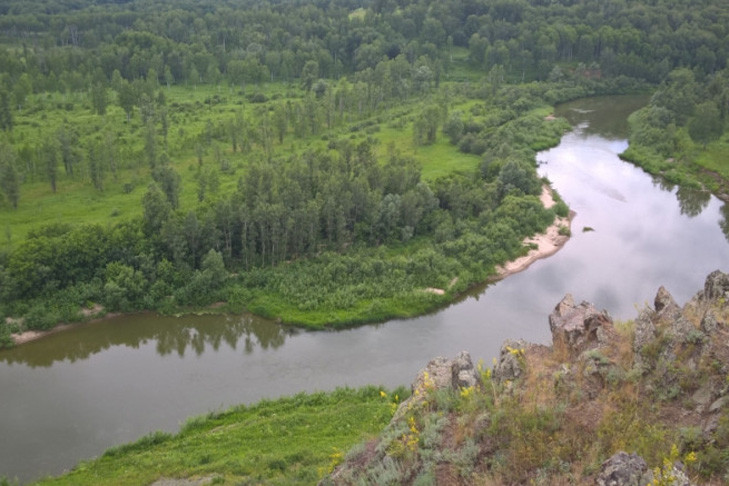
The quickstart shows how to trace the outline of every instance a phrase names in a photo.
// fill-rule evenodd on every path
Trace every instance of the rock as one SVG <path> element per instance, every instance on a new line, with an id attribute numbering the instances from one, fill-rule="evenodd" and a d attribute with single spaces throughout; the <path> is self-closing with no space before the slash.
<path id="1" fill-rule="evenodd" d="M 636 454 L 631 454 L 621 451 L 612 456 L 603 463 L 596 484 L 599 486 L 643 486 L 648 484 L 651 480 L 652 476 L 644 459 Z"/>
<path id="2" fill-rule="evenodd" d="M 567 294 L 550 315 L 549 322 L 554 344 L 561 342 L 567 345 L 571 352 L 578 354 L 588 348 L 599 344 L 598 335 L 598 330 L 603 327 L 612 327 L 612 320 L 606 311 L 599 312 L 592 304 L 585 302 L 575 305 L 572 295 Z"/>
<path id="3" fill-rule="evenodd" d="M 437 357 L 431 360 L 424 369 L 419 372 L 411 386 L 412 393 L 410 397 L 401 403 L 392 420 L 393 424 L 409 409 L 426 399 L 427 395 L 435 390 L 450 388 L 456 390 L 462 387 L 479 386 L 481 382 L 479 372 L 474 368 L 469 352 L 463 351 L 452 361 L 444 357 Z"/>
<path id="4" fill-rule="evenodd" d="M 729 403 L 729 395 L 728 395 L 721 397 L 712 403 L 709 408 L 709 412 L 713 413 L 718 411 L 723 408 L 723 407 Z"/>
<path id="5" fill-rule="evenodd" d="M 718 324 L 718 320 L 714 312 L 710 310 L 704 316 L 701 321 L 701 329 L 706 335 L 711 335 L 717 331 L 719 326 Z"/>
<path id="6" fill-rule="evenodd" d="M 452 384 L 458 388 L 476 387 L 480 382 L 480 377 L 478 371 L 474 368 L 469 352 L 463 351 L 452 361 Z"/>
<path id="7" fill-rule="evenodd" d="M 683 465 L 679 461 L 673 464 L 673 468 L 669 475 L 670 479 L 670 486 L 693 486 L 685 471 Z"/>
<path id="8" fill-rule="evenodd" d="M 499 359 L 493 370 L 493 379 L 499 383 L 509 380 L 515 380 L 521 377 L 525 372 L 524 351 L 526 344 L 523 340 L 515 341 L 507 340 L 502 346 Z"/>
<path id="9" fill-rule="evenodd" d="M 658 291 L 654 300 L 654 307 L 657 313 L 664 313 L 664 311 L 680 311 L 679 307 L 672 296 L 665 288 L 666 287 L 661 286 Z"/>
<path id="10" fill-rule="evenodd" d="M 643 310 L 635 320 L 635 329 L 633 343 L 633 349 L 635 356 L 636 363 L 641 366 L 644 366 L 642 350 L 657 337 L 657 331 L 651 317 L 651 312 L 647 310 Z"/>
<path id="11" fill-rule="evenodd" d="M 674 342 L 691 342 L 689 341 L 699 342 L 703 341 L 703 335 L 687 318 L 682 315 L 679 315 L 672 319 L 665 335 Z"/>
<path id="12" fill-rule="evenodd" d="M 704 287 L 703 296 L 704 300 L 713 300 L 726 297 L 729 290 L 729 275 L 717 270 L 707 276 Z"/>

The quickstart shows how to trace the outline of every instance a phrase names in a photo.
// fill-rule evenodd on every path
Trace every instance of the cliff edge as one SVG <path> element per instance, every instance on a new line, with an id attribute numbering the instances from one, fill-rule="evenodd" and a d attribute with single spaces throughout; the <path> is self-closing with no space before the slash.
<path id="1" fill-rule="evenodd" d="M 716 271 L 708 276 L 703 289 L 681 308 L 665 288 L 659 288 L 652 308 L 646 307 L 629 323 L 614 322 L 607 312 L 567 295 L 548 317 L 553 339 L 551 347 L 518 341 L 505 342 L 492 367 L 474 363 L 465 351 L 454 359 L 435 358 L 420 372 L 412 386 L 412 396 L 398 405 L 388 426 L 375 438 L 354 448 L 321 484 L 495 485 L 500 484 L 595 484 L 600 486 L 729 484 L 729 275 Z"/>

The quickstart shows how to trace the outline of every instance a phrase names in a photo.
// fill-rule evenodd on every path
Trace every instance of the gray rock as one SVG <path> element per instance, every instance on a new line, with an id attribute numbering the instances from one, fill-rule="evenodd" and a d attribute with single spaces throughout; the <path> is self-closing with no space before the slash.
<path id="1" fill-rule="evenodd" d="M 709 310 L 702 319 L 701 324 L 701 329 L 705 334 L 710 335 L 714 334 L 718 329 L 718 320 L 716 316 L 712 310 Z"/>
<path id="2" fill-rule="evenodd" d="M 687 318 L 679 314 L 671 319 L 670 324 L 666 332 L 666 336 L 675 342 L 686 342 L 691 339 L 697 339 L 701 341 L 698 337 L 703 335 Z"/>
<path id="3" fill-rule="evenodd" d="M 718 411 L 723 408 L 723 407 L 729 403 L 729 395 L 728 395 L 721 397 L 712 403 L 709 407 L 709 412 L 713 413 Z"/>
<path id="4" fill-rule="evenodd" d="M 400 419 L 408 409 L 427 399 L 428 394 L 438 389 L 458 389 L 462 387 L 479 386 L 481 381 L 479 372 L 473 365 L 469 352 L 463 351 L 452 361 L 444 357 L 437 357 L 431 360 L 424 369 L 419 372 L 411 386 L 412 393 L 410 397 L 401 403 L 393 417 L 392 424 Z"/>
<path id="5" fill-rule="evenodd" d="M 651 312 L 647 310 L 643 310 L 635 320 L 635 330 L 633 344 L 633 348 L 635 355 L 636 362 L 641 365 L 643 365 L 642 354 L 641 354 L 644 347 L 653 341 L 657 335 L 657 331 L 652 319 Z"/>
<path id="6" fill-rule="evenodd" d="M 660 314 L 671 314 L 680 313 L 680 308 L 672 296 L 665 287 L 661 286 L 658 291 L 654 300 L 654 307 L 656 312 Z"/>
<path id="7" fill-rule="evenodd" d="M 729 290 L 729 275 L 717 270 L 707 276 L 704 287 L 703 296 L 704 300 L 713 300 L 726 297 Z"/>
<path id="8" fill-rule="evenodd" d="M 621 451 L 612 456 L 602 464 L 601 469 L 596 482 L 597 486 L 645 486 L 651 481 L 652 476 L 644 459 L 635 453 L 631 454 Z"/>
<path id="9" fill-rule="evenodd" d="M 525 367 L 523 351 L 527 345 L 523 340 L 515 341 L 508 340 L 502 345 L 499 359 L 493 370 L 493 379 L 499 383 L 509 380 L 516 380 L 525 374 Z"/>
<path id="10" fill-rule="evenodd" d="M 612 320 L 606 311 L 599 312 L 591 303 L 583 302 L 576 306 L 572 294 L 567 294 L 550 315 L 549 322 L 554 343 L 564 343 L 572 353 L 578 354 L 588 348 L 599 344 L 598 331 L 602 327 L 612 328 Z"/>
<path id="11" fill-rule="evenodd" d="M 463 351 L 452 361 L 452 382 L 454 386 L 459 388 L 461 387 L 465 388 L 469 387 L 476 386 L 480 383 L 480 377 L 478 372 L 474 367 L 469 352 Z"/>

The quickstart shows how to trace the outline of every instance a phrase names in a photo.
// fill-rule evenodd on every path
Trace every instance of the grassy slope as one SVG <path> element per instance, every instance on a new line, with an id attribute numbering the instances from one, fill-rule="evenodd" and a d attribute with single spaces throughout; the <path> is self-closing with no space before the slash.
<path id="1" fill-rule="evenodd" d="M 207 477 L 224 484 L 313 484 L 342 459 L 344 452 L 358 442 L 374 435 L 390 420 L 393 408 L 388 395 L 383 397 L 379 388 L 367 387 L 358 390 L 340 389 L 330 393 L 301 394 L 273 401 L 263 401 L 250 407 L 240 406 L 227 411 L 189 419 L 178 434 L 173 436 L 160 432 L 151 434 L 134 443 L 110 449 L 100 458 L 79 464 L 74 470 L 60 477 L 41 480 L 38 485 L 129 485 L 148 484 L 162 477 L 171 478 Z"/>

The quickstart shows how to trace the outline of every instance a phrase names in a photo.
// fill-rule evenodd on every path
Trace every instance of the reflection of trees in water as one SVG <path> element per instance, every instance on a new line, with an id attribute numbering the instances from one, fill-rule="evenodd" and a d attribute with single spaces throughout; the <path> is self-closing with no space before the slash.
<path id="1" fill-rule="evenodd" d="M 681 214 L 691 217 L 698 216 L 709 204 L 711 197 L 711 193 L 707 191 L 688 188 L 679 186 L 676 195 L 680 208 Z"/>
<path id="2" fill-rule="evenodd" d="M 255 350 L 256 344 L 265 349 L 271 348 L 275 349 L 284 344 L 286 337 L 290 332 L 278 324 L 249 315 L 244 315 L 238 318 L 229 318 L 225 325 L 195 324 L 164 332 L 157 336 L 157 352 L 163 356 L 175 351 L 180 357 L 184 356 L 188 346 L 199 356 L 203 353 L 209 344 L 215 351 L 219 349 L 221 342 L 225 341 L 232 349 L 236 349 L 240 337 L 244 336 L 246 354 Z"/>
<path id="3" fill-rule="evenodd" d="M 238 316 L 216 316 L 186 317 L 179 319 L 132 316 L 111 322 L 104 322 L 57 334 L 39 341 L 0 352 L 0 362 L 25 364 L 32 367 L 47 367 L 58 361 L 71 361 L 82 360 L 115 346 L 127 346 L 135 349 L 154 340 L 157 353 L 163 356 L 176 353 L 182 358 L 190 348 L 198 357 L 208 349 L 218 351 L 223 343 L 235 350 L 243 336 L 245 353 L 252 353 L 258 345 L 263 349 L 278 349 L 293 331 L 273 322 L 249 315 Z"/>
<path id="4" fill-rule="evenodd" d="M 720 211 L 722 218 L 719 223 L 720 226 L 728 242 L 729 242 L 729 204 L 725 203 L 721 207 Z"/>
<path id="5" fill-rule="evenodd" d="M 675 184 L 670 182 L 662 176 L 654 175 L 649 174 L 651 178 L 653 185 L 658 188 L 664 191 L 671 192 L 675 188 Z"/>

